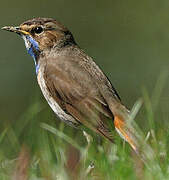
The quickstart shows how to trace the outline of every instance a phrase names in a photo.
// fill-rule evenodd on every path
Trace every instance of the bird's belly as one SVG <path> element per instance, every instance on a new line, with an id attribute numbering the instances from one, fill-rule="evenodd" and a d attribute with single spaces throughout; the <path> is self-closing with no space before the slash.
<path id="1" fill-rule="evenodd" d="M 52 109 L 60 119 L 72 126 L 76 126 L 80 124 L 70 115 L 64 112 L 62 109 L 50 94 L 46 85 L 45 80 L 43 76 L 44 76 L 43 70 L 41 69 L 39 69 L 37 77 L 38 83 L 45 98 Z"/>

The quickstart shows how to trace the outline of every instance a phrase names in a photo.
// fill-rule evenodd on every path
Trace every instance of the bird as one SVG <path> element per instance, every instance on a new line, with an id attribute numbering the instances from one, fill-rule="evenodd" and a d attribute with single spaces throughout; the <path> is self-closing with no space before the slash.
<path id="1" fill-rule="evenodd" d="M 80 47 L 76 42 L 71 32 L 60 22 L 52 18 L 42 18 L 38 17 L 24 22 L 18 26 L 6 26 L 1 29 L 19 34 L 23 38 L 27 50 L 34 60 L 36 74 L 38 83 L 43 94 L 49 105 L 56 115 L 63 121 L 73 127 L 79 128 L 84 126 L 107 139 L 111 142 L 114 142 L 114 137 L 113 132 L 116 130 L 120 136 L 127 142 L 137 154 L 139 150 L 139 144 L 138 144 L 135 132 L 131 126 L 129 126 L 130 112 L 122 102 L 117 92 L 108 78 L 98 65 L 95 62 L 92 57 L 88 56 Z"/>

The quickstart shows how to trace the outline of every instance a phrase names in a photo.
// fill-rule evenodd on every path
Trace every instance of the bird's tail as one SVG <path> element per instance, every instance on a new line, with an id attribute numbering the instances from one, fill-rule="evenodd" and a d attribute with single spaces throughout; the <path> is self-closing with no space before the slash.
<path id="1" fill-rule="evenodd" d="M 134 130 L 129 123 L 128 125 L 127 122 L 122 119 L 121 117 L 116 115 L 114 118 L 114 122 L 115 128 L 116 130 L 123 139 L 128 142 L 133 149 L 138 155 L 139 151 L 139 143 L 137 139 L 136 132 L 134 132 Z"/>
<path id="2" fill-rule="evenodd" d="M 157 162 L 156 159 L 156 154 L 149 144 L 146 142 L 144 136 L 140 130 L 134 122 L 131 122 L 130 117 L 129 118 L 130 114 L 126 112 L 128 111 L 121 111 L 126 113 L 116 114 L 114 117 L 114 124 L 117 131 L 122 138 L 129 143 L 132 148 L 140 158 L 143 162 L 149 169 L 149 170 L 153 170 L 153 172 L 159 173 L 161 178 L 162 173 L 163 175 L 161 168 Z"/>

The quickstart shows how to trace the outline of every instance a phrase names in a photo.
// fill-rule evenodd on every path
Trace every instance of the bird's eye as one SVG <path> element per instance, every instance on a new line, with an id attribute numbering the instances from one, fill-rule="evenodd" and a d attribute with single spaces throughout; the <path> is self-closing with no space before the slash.
<path id="1" fill-rule="evenodd" d="M 43 32 L 43 28 L 40 26 L 38 27 L 36 27 L 32 29 L 32 32 L 38 34 L 42 33 Z"/>

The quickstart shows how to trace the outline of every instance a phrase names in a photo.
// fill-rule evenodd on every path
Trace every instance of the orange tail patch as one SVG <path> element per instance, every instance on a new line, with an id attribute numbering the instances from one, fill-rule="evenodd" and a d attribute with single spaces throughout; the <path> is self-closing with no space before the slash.
<path id="1" fill-rule="evenodd" d="M 132 134 L 129 129 L 125 123 L 120 117 L 116 116 L 115 116 L 114 120 L 114 124 L 117 131 L 122 138 L 130 144 L 133 149 L 137 152 L 137 148 L 135 143 L 134 142 L 134 137 L 133 139 Z"/>

